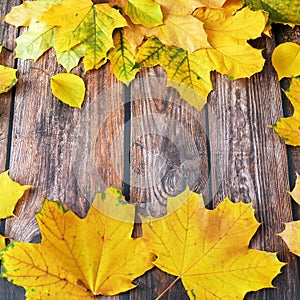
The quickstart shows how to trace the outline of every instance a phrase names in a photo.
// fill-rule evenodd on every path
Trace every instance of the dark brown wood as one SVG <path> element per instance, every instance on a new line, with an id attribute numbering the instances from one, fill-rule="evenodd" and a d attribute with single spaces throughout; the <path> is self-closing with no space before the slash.
<path id="1" fill-rule="evenodd" d="M 227 195 L 234 201 L 241 201 L 252 202 L 256 212 L 256 218 L 263 223 L 252 241 L 252 247 L 269 251 L 278 252 L 279 259 L 289 264 L 283 269 L 283 273 L 274 280 L 274 284 L 278 289 L 266 289 L 249 295 L 246 299 L 296 299 L 300 298 L 299 289 L 299 281 L 296 257 L 290 254 L 285 244 L 276 234 L 284 230 L 283 222 L 292 221 L 292 214 L 290 198 L 287 193 L 289 188 L 286 147 L 282 141 L 269 126 L 275 123 L 282 115 L 281 96 L 279 82 L 270 62 L 270 56 L 275 46 L 274 39 L 266 38 L 261 41 L 265 46 L 266 65 L 261 73 L 255 75 L 249 79 L 244 79 L 231 82 L 219 75 L 215 75 L 216 81 L 216 89 L 211 95 L 209 103 L 210 113 L 210 124 L 209 128 L 211 149 L 211 158 L 213 170 L 212 183 L 215 204 L 219 203 Z"/>

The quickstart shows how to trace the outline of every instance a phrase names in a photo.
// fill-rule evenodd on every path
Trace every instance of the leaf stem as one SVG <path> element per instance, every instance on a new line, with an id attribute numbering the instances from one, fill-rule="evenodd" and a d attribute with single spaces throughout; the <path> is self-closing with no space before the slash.
<path id="1" fill-rule="evenodd" d="M 162 296 L 166 293 L 175 285 L 177 281 L 179 281 L 181 277 L 177 277 L 162 293 L 154 300 L 158 300 L 161 299 Z"/>

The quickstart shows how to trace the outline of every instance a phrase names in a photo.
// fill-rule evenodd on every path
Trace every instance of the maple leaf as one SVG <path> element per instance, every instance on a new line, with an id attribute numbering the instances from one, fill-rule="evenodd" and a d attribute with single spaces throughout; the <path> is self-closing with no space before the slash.
<path id="1" fill-rule="evenodd" d="M 124 0 L 116 2 L 124 8 L 125 12 L 130 18 L 133 24 L 141 24 L 147 27 L 151 27 L 159 25 L 163 23 L 163 15 L 159 4 L 151 0 Z"/>
<path id="2" fill-rule="evenodd" d="M 285 223 L 285 230 L 282 232 L 278 234 L 285 242 L 292 253 L 296 254 L 296 255 L 300 256 L 300 221 L 292 221 L 294 222 Z M 290 194 L 297 203 L 300 204 L 300 177 L 298 173 L 297 175 L 296 182 L 295 186 L 293 190 Z"/>
<path id="3" fill-rule="evenodd" d="M 148 252 L 142 240 L 131 238 L 134 216 L 134 206 L 127 204 L 125 200 L 118 198 L 114 188 L 110 188 L 95 198 L 95 206 L 91 206 L 87 216 L 83 219 L 78 218 L 72 211 L 66 209 L 59 203 L 45 200 L 42 210 L 36 215 L 42 237 L 42 243 L 35 244 L 13 241 L 2 253 L 3 271 L 2 276 L 25 288 L 27 299 L 95 299 L 94 295 L 114 295 L 135 287 L 131 280 L 141 275 L 147 270 L 153 267 L 153 255 Z M 102 213 L 102 211 L 113 211 L 117 214 L 124 215 L 127 219 L 119 220 L 115 219 L 109 214 Z"/>
<path id="4" fill-rule="evenodd" d="M 51 77 L 50 81 L 51 85 L 52 92 L 56 97 L 69 106 L 74 107 L 81 108 L 82 103 L 84 99 L 86 88 L 83 79 L 78 76 L 74 74 L 64 73 L 60 73 Z"/>
<path id="5" fill-rule="evenodd" d="M 26 185 L 22 186 L 18 183 L 14 181 L 9 177 L 8 172 L 9 171 L 7 171 L 0 174 L 0 217 L 1 219 L 11 217 L 9 216 L 14 216 L 13 212 L 17 203 L 22 196 L 23 196 L 24 192 L 30 188 L 32 187 L 28 185 Z"/>
<path id="6" fill-rule="evenodd" d="M 243 3 L 250 6 L 252 10 L 264 10 L 269 13 L 270 21 L 280 23 L 285 23 L 300 24 L 300 1 L 298 0 L 280 1 L 282 0 L 243 0 Z"/>
<path id="7" fill-rule="evenodd" d="M 294 112 L 291 117 L 283 118 L 279 119 L 273 126 L 273 128 L 278 135 L 283 138 L 286 144 L 294 146 L 300 146 L 300 80 L 295 78 L 294 78 L 289 88 L 285 93 L 291 102 L 294 108 Z"/>
<path id="8" fill-rule="evenodd" d="M 191 53 L 181 48 L 173 47 L 167 47 L 160 42 L 157 38 L 153 37 L 145 42 L 139 49 L 136 60 L 137 64 L 144 67 L 151 67 L 159 64 L 165 68 L 168 78 L 168 85 L 176 88 L 184 99 L 199 110 L 204 106 L 208 94 L 212 89 L 212 85 L 210 79 L 210 69 L 198 63 L 200 62 L 197 52 Z"/>
<path id="9" fill-rule="evenodd" d="M 262 70 L 265 61 L 262 55 L 262 50 L 258 50 L 251 47 L 247 42 L 250 39 L 254 39 L 260 36 L 264 29 L 266 22 L 266 18 L 262 11 L 254 12 L 248 8 L 244 8 L 233 15 L 233 8 L 235 11 L 236 7 L 230 5 L 221 9 L 216 9 L 200 8 L 195 11 L 194 16 L 200 19 L 204 24 L 204 28 L 208 36 L 208 41 L 213 48 L 209 49 L 201 49 L 198 54 L 200 63 L 206 62 L 210 69 L 227 75 L 234 79 L 248 77 Z"/>
<path id="10" fill-rule="evenodd" d="M 86 51 L 83 62 L 86 71 L 100 66 L 106 58 L 107 51 L 114 46 L 112 37 L 112 33 L 115 28 L 123 27 L 127 25 L 126 21 L 118 11 L 107 4 L 94 4 L 89 0 L 65 0 L 60 4 L 53 4 L 50 9 L 43 13 L 39 20 L 46 23 L 49 26 L 56 26 L 59 28 L 56 36 L 55 48 L 57 53 L 59 53 L 70 50 L 75 46 L 81 43 L 85 46 Z"/>
<path id="11" fill-rule="evenodd" d="M 181 280 L 188 294 L 191 299 L 242 299 L 248 291 L 256 291 L 263 288 L 272 287 L 272 279 L 277 275 L 284 264 L 278 261 L 276 254 L 248 248 L 249 242 L 259 225 L 254 216 L 254 210 L 250 204 L 241 203 L 233 203 L 227 198 L 213 210 L 209 210 L 204 207 L 202 196 L 185 190 L 186 200 L 179 209 L 173 211 L 173 201 L 177 205 L 176 198 L 169 198 L 168 209 L 174 212 L 159 220 L 150 220 L 143 224 L 143 238 L 150 250 L 158 257 L 154 264 L 161 270 L 178 277 L 169 287 L 173 286 L 176 281 Z M 157 298 L 161 298 L 168 288 Z"/>
<path id="12" fill-rule="evenodd" d="M 135 64 L 135 52 L 125 37 L 122 30 L 120 30 L 115 32 L 114 36 L 113 36 L 115 48 L 109 51 L 108 56 L 109 61 L 110 60 L 111 64 L 110 68 L 111 72 L 116 75 L 117 79 L 127 84 L 127 85 L 135 78 L 136 74 L 139 70 L 136 68 L 134 68 Z"/>
<path id="13" fill-rule="evenodd" d="M 300 45 L 291 42 L 287 42 L 281 44 L 274 49 L 272 56 L 272 63 L 278 75 L 280 81 L 283 77 L 292 77 L 300 75 Z"/>

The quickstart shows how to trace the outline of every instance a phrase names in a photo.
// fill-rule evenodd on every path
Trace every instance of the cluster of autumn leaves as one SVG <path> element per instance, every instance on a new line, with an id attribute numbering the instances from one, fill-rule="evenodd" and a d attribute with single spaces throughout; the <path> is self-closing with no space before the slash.
<path id="1" fill-rule="evenodd" d="M 109 188 L 105 192 L 98 194 L 86 217 L 82 220 L 60 203 L 46 200 L 37 217 L 42 236 L 42 243 L 35 244 L 13 241 L 6 247 L 5 242 L 6 237 L 1 237 L 3 270 L 2 276 L 25 288 L 27 299 L 94 299 L 94 295 L 113 295 L 135 288 L 131 281 L 155 266 L 181 280 L 191 299 L 242 299 L 247 292 L 272 286 L 272 280 L 279 272 L 284 263 L 279 262 L 275 254 L 248 248 L 249 242 L 259 225 L 254 216 L 254 211 L 250 204 L 232 202 L 227 198 L 214 210 L 205 209 L 201 196 L 188 190 L 173 198 L 168 198 L 168 216 L 157 220 L 143 217 L 143 237 L 132 238 L 135 211 L 134 206 L 125 202 L 120 192 L 114 188 Z M 35 1 L 24 1 L 22 5 L 13 8 L 4 20 L 12 25 L 29 27 L 17 40 L 16 58 L 36 60 L 51 47 L 55 49 L 57 60 L 68 72 L 51 76 L 50 84 L 54 95 L 72 107 L 81 107 L 85 94 L 85 83 L 79 76 L 69 73 L 82 59 L 85 71 L 99 68 L 110 60 L 110 68 L 117 78 L 126 84 L 130 83 L 142 67 L 162 66 L 166 72 L 169 85 L 177 89 L 182 97 L 199 110 L 203 107 L 212 88 L 210 73 L 214 70 L 227 75 L 229 79 L 248 77 L 262 70 L 264 63 L 261 50 L 251 47 L 247 41 L 268 33 L 270 29 L 267 14 L 261 10 L 268 1 L 247 1 L 258 11 L 254 11 L 237 0 L 117 0 L 109 4 L 95 4 L 89 0 L 39 0 Z M 274 126 L 275 131 L 284 138 L 287 144 L 300 146 L 300 103 L 300 82 L 297 78 L 300 74 L 300 46 L 293 43 L 284 43 L 275 49 L 272 56 L 272 62 L 280 78 L 293 77 L 290 87 L 286 94 L 295 108 L 293 117 L 280 119 Z M 30 186 L 21 186 L 10 179 L 6 171 L 0 175 L 0 218 L 12 216 L 16 202 Z M 299 221 L 287 224 L 284 232 L 280 234 L 294 253 L 300 255 L 300 239 L 295 239 L 300 233 Z M 17 82 L 16 70 L 0 65 L 0 92 L 6 92 Z M 270 16 L 272 21 L 282 21 L 276 18 L 286 16 L 284 22 L 300 23 L 290 7 L 284 15 L 272 9 Z M 300 203 L 300 178 L 292 194 L 294 199 Z M 158 299 L 170 288 L 172 284 L 164 289 Z"/>
<path id="2" fill-rule="evenodd" d="M 41 244 L 36 244 L 13 241 L 6 247 L 2 242 L 1 258 L 3 266 L 2 276 L 25 288 L 27 299 L 94 299 L 94 295 L 114 295 L 134 288 L 133 280 L 155 266 L 164 271 L 177 277 L 174 282 L 181 280 L 190 298 L 209 299 L 243 299 L 247 292 L 272 287 L 272 281 L 285 264 L 278 261 L 276 254 L 248 248 L 249 242 L 259 225 L 254 216 L 252 205 L 241 202 L 233 203 L 227 198 L 213 210 L 206 209 L 201 195 L 194 193 L 187 189 L 181 194 L 168 200 L 168 215 L 160 219 L 143 218 L 143 235 L 139 238 L 132 238 L 135 215 L 134 205 L 127 203 L 116 188 L 110 188 L 97 195 L 85 218 L 81 219 L 58 202 L 45 200 L 42 209 L 37 215 L 37 219 L 42 237 Z M 0 217 L 12 216 L 15 203 L 30 186 L 22 186 L 11 180 L 7 172 L 0 174 Z M 289 226 L 281 235 L 287 240 L 292 239 Z M 174 284 L 162 288 L 162 292 L 158 299 Z M 300 193 L 299 186 L 294 193 Z"/>

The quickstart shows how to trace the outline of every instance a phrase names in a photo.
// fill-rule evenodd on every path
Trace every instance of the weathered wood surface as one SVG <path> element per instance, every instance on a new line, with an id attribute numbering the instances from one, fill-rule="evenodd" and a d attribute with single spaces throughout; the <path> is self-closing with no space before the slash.
<path id="1" fill-rule="evenodd" d="M 277 252 L 281 260 L 289 263 L 274 281 L 275 289 L 267 289 L 247 295 L 246 299 L 264 299 L 269 300 L 300 299 L 298 261 L 276 234 L 283 230 L 283 223 L 293 220 L 292 202 L 286 191 L 294 184 L 294 171 L 300 171 L 300 157 L 299 148 L 287 148 L 268 126 L 283 115 L 281 90 L 274 71 L 270 63 L 270 55 L 276 44 L 288 40 L 299 42 L 299 28 L 291 29 L 284 26 L 276 26 L 276 38 L 263 38 L 258 44 L 264 46 L 267 62 L 263 71 L 250 78 L 229 82 L 224 76 L 212 74 L 215 87 L 204 110 L 200 113 L 180 99 L 176 91 L 165 87 L 166 79 L 164 71 L 160 68 L 144 70 L 129 87 L 123 87 L 109 71 L 109 66 L 84 74 L 80 66 L 76 69 L 77 73 L 83 75 L 88 91 L 82 110 L 72 109 L 61 103 L 51 95 L 48 77 L 42 70 L 52 75 L 61 70 L 55 61 L 53 50 L 36 62 L 16 60 L 15 64 L 19 69 L 17 86 L 10 92 L 0 96 L 0 154 L 0 170 L 10 169 L 11 177 L 23 184 L 29 184 L 37 186 L 26 195 L 17 208 L 18 218 L 8 219 L 1 230 L 13 238 L 26 241 L 39 241 L 39 231 L 33 214 L 40 209 L 44 196 L 56 200 L 61 200 L 80 216 L 84 216 L 95 192 L 113 184 L 123 190 L 127 200 L 138 203 L 139 212 L 161 217 L 166 211 L 166 197 L 181 192 L 188 183 L 194 191 L 203 192 L 207 207 L 215 207 L 227 194 L 233 200 L 253 201 L 257 219 L 263 223 L 251 244 L 254 248 Z M 130 292 L 114 297 L 99 297 L 105 299 L 116 299 L 153 300 L 175 278 L 155 269 L 136 280 L 138 287 Z M 0 39 L 6 48 L 1 55 L 1 63 L 14 66 L 13 53 L 6 49 L 13 49 L 17 30 L 1 21 Z M 0 300 L 24 300 L 24 290 L 0 279 Z M 162 299 L 188 299 L 181 284 L 177 283 Z M 2 1 L 0 8 L 2 17 L 20 1 Z M 286 115 L 291 113 L 291 108 L 285 98 L 283 111 Z"/>

